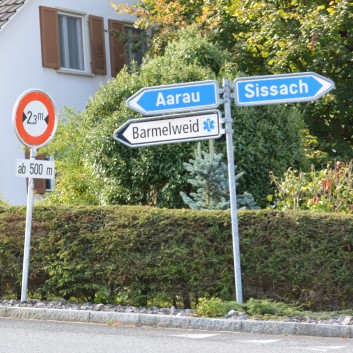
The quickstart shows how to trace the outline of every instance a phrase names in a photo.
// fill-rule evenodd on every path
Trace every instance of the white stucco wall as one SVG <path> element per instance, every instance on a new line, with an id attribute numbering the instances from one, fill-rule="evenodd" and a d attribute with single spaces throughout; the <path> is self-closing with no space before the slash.
<path id="1" fill-rule="evenodd" d="M 52 97 L 59 112 L 66 106 L 79 110 L 84 109 L 90 96 L 94 95 L 101 83 L 110 79 L 110 63 L 108 33 L 106 33 L 106 43 L 107 75 L 97 75 L 93 77 L 59 73 L 55 70 L 42 67 L 40 35 L 39 6 L 58 7 L 62 9 L 74 10 L 105 18 L 104 24 L 107 29 L 107 19 L 131 20 L 130 16 L 122 16 L 116 13 L 110 4 L 111 0 L 48 0 L 39 1 L 33 0 L 28 2 L 14 18 L 0 32 L 0 144 L 1 148 L 0 167 L 0 195 L 2 199 L 13 205 L 26 204 L 27 191 L 25 178 L 20 178 L 15 175 L 16 160 L 24 157 L 24 153 L 14 131 L 12 120 L 12 112 L 17 98 L 26 90 L 36 88 L 43 90 Z M 129 0 L 122 3 L 132 3 L 137 1 Z"/>

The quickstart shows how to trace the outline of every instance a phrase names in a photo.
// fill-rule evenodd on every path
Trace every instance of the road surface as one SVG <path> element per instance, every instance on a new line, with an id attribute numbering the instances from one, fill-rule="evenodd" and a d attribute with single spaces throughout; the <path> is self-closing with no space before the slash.
<path id="1" fill-rule="evenodd" d="M 305 353 L 316 352 L 353 353 L 353 339 L 311 337 L 305 336 L 275 335 L 247 334 L 232 332 L 225 332 L 148 328 L 140 327 L 125 327 L 121 326 L 42 321 L 34 320 L 20 320 L 8 318 L 0 318 L 0 353 L 114 353 L 232 353 Z"/>

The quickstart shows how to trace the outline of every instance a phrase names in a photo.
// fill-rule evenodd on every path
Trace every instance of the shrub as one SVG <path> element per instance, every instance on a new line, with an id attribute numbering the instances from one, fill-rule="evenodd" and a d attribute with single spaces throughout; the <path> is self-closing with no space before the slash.
<path id="1" fill-rule="evenodd" d="M 264 207 L 266 203 L 266 197 L 273 192 L 274 188 L 270 181 L 269 172 L 274 171 L 280 178 L 290 166 L 294 166 L 298 169 L 310 169 L 305 154 L 302 130 L 304 125 L 302 116 L 296 108 L 285 106 L 267 106 L 263 107 L 246 107 L 242 108 L 236 107 L 232 108 L 234 120 L 233 126 L 234 132 L 234 146 L 235 162 L 238 167 L 237 173 L 245 173 L 239 180 L 239 188 L 237 188 L 237 193 L 242 194 L 247 191 L 253 195 L 256 201 L 260 206 Z M 225 142 L 221 140 L 216 142 L 216 149 L 225 156 Z"/>
<path id="2" fill-rule="evenodd" d="M 195 314 L 199 316 L 208 317 L 215 317 L 224 316 L 227 312 L 227 310 L 224 305 L 221 299 L 212 297 L 212 298 L 208 299 L 204 298 L 200 298 L 199 302 L 195 310 Z"/>
<path id="3" fill-rule="evenodd" d="M 299 314 L 300 311 L 298 307 L 281 302 L 276 302 L 272 300 L 264 299 L 260 300 L 258 299 L 250 298 L 245 305 L 244 304 L 247 313 L 252 316 L 291 316 Z"/>
<path id="4" fill-rule="evenodd" d="M 218 298 L 224 301 L 235 299 L 234 270 L 230 215 L 228 211 L 213 211 L 173 210 L 144 207 L 113 206 L 107 207 L 42 207 L 35 206 L 33 215 L 29 280 L 29 294 L 45 298 L 62 297 L 80 300 L 103 300 L 107 302 L 122 302 L 138 305 L 145 305 L 163 297 L 163 302 L 191 307 L 201 298 Z M 335 309 L 350 308 L 353 304 L 353 282 L 351 272 L 353 264 L 353 219 L 351 215 L 326 213 L 284 212 L 269 210 L 239 212 L 239 225 L 243 289 L 245 298 L 280 300 L 287 303 L 295 302 L 309 309 L 331 308 Z M 20 295 L 25 223 L 25 207 L 9 207 L 0 211 L 0 295 Z M 254 312 L 257 307 L 254 302 Z"/>
<path id="5" fill-rule="evenodd" d="M 218 317 L 225 316 L 231 310 L 243 312 L 252 317 L 257 317 L 266 318 L 278 316 L 281 317 L 286 317 L 301 314 L 299 306 L 289 305 L 282 302 L 277 302 L 267 299 L 257 299 L 251 298 L 244 304 L 240 304 L 233 302 L 222 301 L 221 299 L 213 297 L 209 299 L 205 298 L 201 298 L 198 305 L 196 306 L 195 313 L 196 316 L 213 317 Z"/>

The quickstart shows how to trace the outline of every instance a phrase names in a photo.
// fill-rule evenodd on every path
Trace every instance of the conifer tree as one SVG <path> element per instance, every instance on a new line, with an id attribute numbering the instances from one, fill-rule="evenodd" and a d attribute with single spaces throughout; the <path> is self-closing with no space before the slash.
<path id="1" fill-rule="evenodd" d="M 189 197 L 184 191 L 180 193 L 183 200 L 190 208 L 200 210 L 225 210 L 230 208 L 229 193 L 229 187 L 227 173 L 227 167 L 222 160 L 223 156 L 214 152 L 213 145 L 213 141 L 210 141 L 210 151 L 207 153 L 201 150 L 201 145 L 199 142 L 195 155 L 195 159 L 189 160 L 189 163 L 184 163 L 186 170 L 190 173 L 191 177 L 188 181 L 196 190 L 196 192 L 191 192 Z M 243 195 L 237 195 L 237 209 L 259 209 L 253 197 L 250 193 L 245 192 Z M 244 173 L 240 173 L 235 176 L 236 182 Z"/>

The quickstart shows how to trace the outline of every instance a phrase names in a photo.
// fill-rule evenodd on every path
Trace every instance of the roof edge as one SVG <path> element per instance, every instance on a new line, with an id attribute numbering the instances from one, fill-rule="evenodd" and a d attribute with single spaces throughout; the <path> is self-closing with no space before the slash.
<path id="1" fill-rule="evenodd" d="M 31 0 L 25 0 L 22 6 L 14 13 L 2 27 L 0 27 L 0 32 L 4 30 L 9 24 L 10 23 L 11 23 L 18 13 L 20 13 L 23 9 Z"/>

